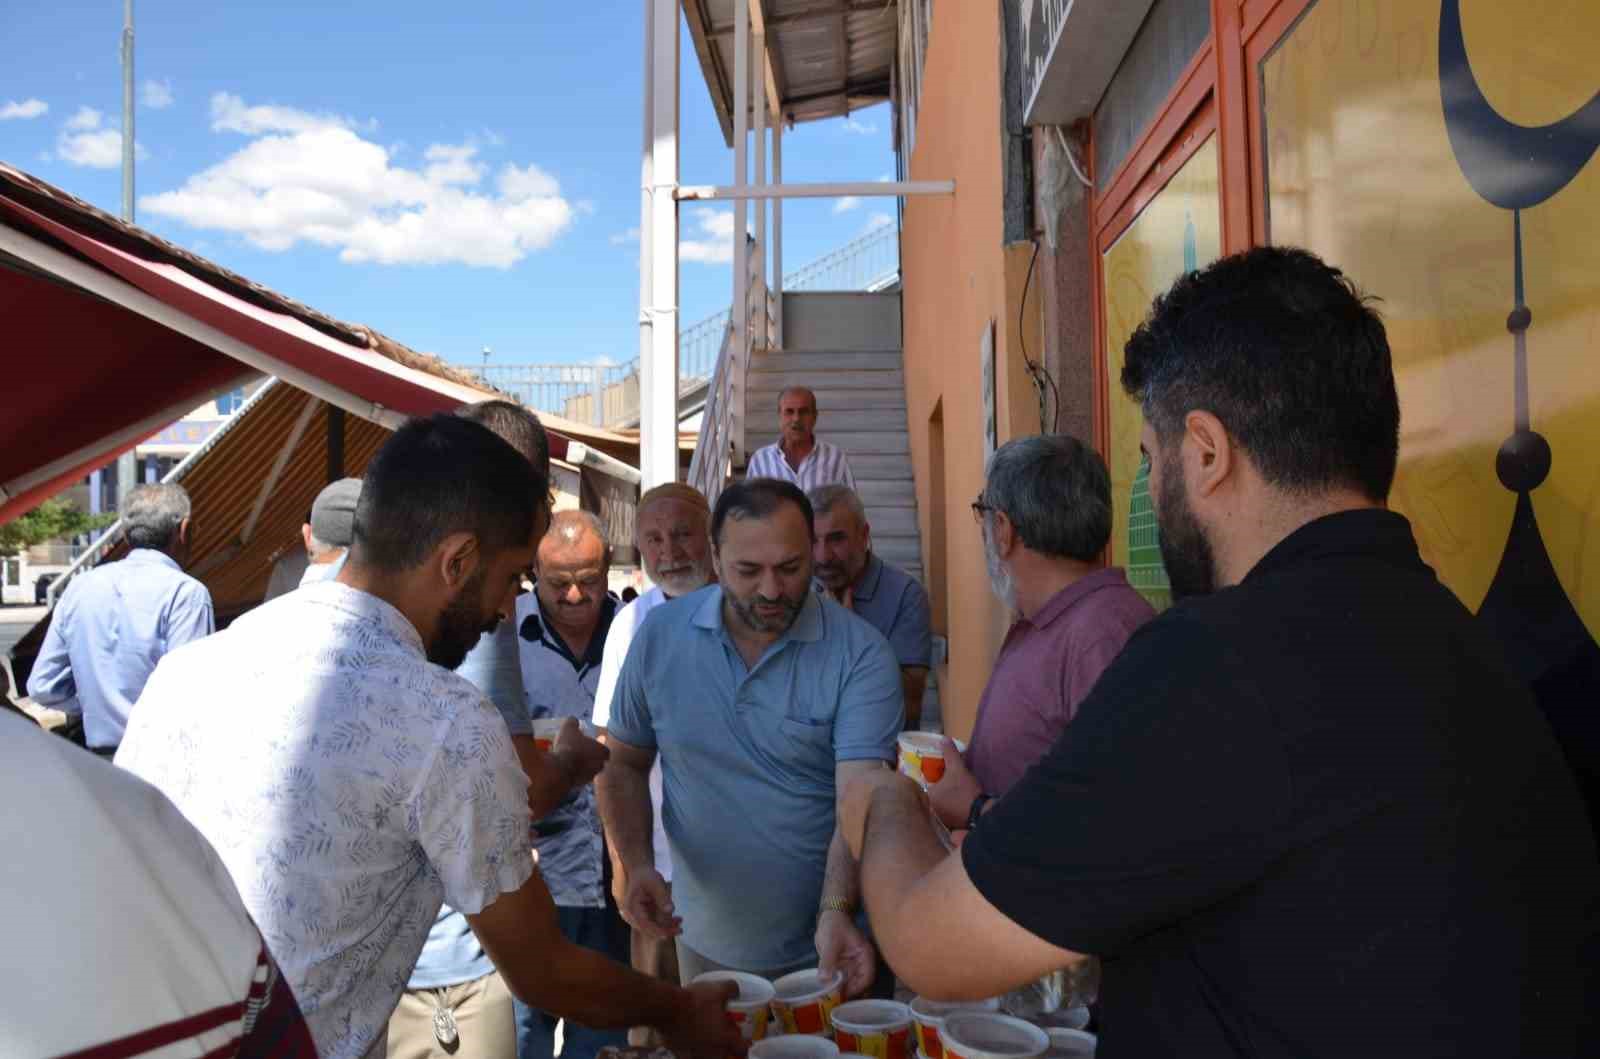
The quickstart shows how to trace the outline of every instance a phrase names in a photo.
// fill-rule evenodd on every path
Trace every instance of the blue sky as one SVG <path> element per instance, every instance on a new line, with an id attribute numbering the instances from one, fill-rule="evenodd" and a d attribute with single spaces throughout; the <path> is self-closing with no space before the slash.
<path id="1" fill-rule="evenodd" d="M 475 366 L 485 344 L 498 364 L 629 359 L 637 353 L 637 244 L 641 102 L 642 0 L 484 0 L 466 5 L 288 0 L 252 5 L 137 0 L 138 223 L 240 273 L 337 317 L 374 327 L 409 345 Z M 0 71 L 0 158 L 113 212 L 120 210 L 121 2 L 8 4 L 0 28 L 14 42 Z M 787 180 L 878 180 L 893 170 L 888 109 L 882 105 L 846 118 L 802 125 L 784 137 Z M 729 266 L 699 259 L 720 256 L 732 223 L 702 206 L 683 207 L 682 319 L 688 324 L 727 306 Z M 687 183 L 730 183 L 733 154 L 725 146 L 687 33 L 681 42 L 682 179 Z M 842 209 L 832 200 L 793 202 L 785 208 L 786 265 L 791 269 L 857 236 L 893 213 L 892 199 L 873 199 Z"/>

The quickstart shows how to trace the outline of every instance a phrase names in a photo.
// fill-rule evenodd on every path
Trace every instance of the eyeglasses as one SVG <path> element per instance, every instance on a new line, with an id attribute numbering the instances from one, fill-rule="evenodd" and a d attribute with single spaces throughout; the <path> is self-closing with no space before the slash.
<path id="1" fill-rule="evenodd" d="M 972 502 L 971 507 L 975 522 L 981 526 L 984 521 L 985 513 L 998 511 L 998 508 L 985 502 L 981 492 L 976 499 Z"/>

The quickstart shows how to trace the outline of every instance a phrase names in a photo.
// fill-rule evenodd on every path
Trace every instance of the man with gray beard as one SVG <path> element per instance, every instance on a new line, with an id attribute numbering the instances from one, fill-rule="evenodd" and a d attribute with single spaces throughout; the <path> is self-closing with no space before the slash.
<path id="1" fill-rule="evenodd" d="M 972 506 L 981 528 L 992 587 L 1014 617 L 980 702 L 970 745 L 963 757 L 947 739 L 945 777 L 929 791 L 932 804 L 943 822 L 952 829 L 967 829 L 991 799 L 1000 797 L 1056 742 L 1101 674 L 1139 627 L 1155 615 L 1150 605 L 1130 586 L 1121 569 L 1098 566 L 1111 532 L 1110 484 L 1105 464 L 1092 449 L 1066 434 L 1019 438 L 1000 448 L 989 461 L 985 489 Z"/>

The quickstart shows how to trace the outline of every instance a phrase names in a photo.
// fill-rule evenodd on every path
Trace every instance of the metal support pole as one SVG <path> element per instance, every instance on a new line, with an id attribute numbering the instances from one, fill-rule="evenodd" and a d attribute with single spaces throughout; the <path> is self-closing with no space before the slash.
<path id="1" fill-rule="evenodd" d="M 766 85 L 764 76 L 766 49 L 765 35 L 755 34 L 752 38 L 752 53 L 756 60 L 751 66 L 755 117 L 754 140 L 755 155 L 754 180 L 757 185 L 765 185 L 767 169 L 767 108 Z M 768 200 L 756 200 L 755 205 L 756 296 L 755 321 L 757 344 L 763 349 L 768 346 L 770 339 L 766 301 L 766 273 Z"/>
<path id="2" fill-rule="evenodd" d="M 678 381 L 678 256 L 679 216 L 675 193 L 679 176 L 679 65 L 678 0 L 648 0 L 654 7 L 650 26 L 651 54 L 651 107 L 650 282 L 651 351 L 641 367 L 649 366 L 648 381 L 641 370 L 641 488 L 678 480 L 677 411 Z"/>
<path id="3" fill-rule="evenodd" d="M 125 0 L 125 16 L 121 39 L 121 53 L 123 80 L 122 145 L 122 219 L 131 224 L 135 219 L 135 189 L 134 176 L 135 154 L 134 89 L 134 21 L 133 0 Z M 116 511 L 125 511 L 127 495 L 136 485 L 137 470 L 135 452 L 131 449 L 119 456 L 116 467 Z"/>
<path id="4" fill-rule="evenodd" d="M 784 271 L 783 248 L 783 198 L 776 198 L 771 201 L 772 215 L 772 256 L 773 262 L 772 281 L 775 309 L 773 346 L 778 349 L 784 348 L 783 283 Z M 772 185 L 782 185 L 782 144 L 784 128 L 781 101 L 776 101 L 779 108 L 773 130 L 772 149 Z"/>
<path id="5" fill-rule="evenodd" d="M 605 424 L 604 402 L 605 394 L 605 389 L 602 366 L 598 365 L 591 366 L 591 383 L 592 403 L 591 420 L 593 425 L 599 427 Z"/>
<path id="6" fill-rule="evenodd" d="M 652 244 L 654 220 L 653 209 L 654 98 L 654 18 L 655 0 L 643 0 L 643 94 L 641 166 L 641 210 L 639 232 L 640 311 L 639 315 L 640 469 L 645 480 L 655 482 L 651 467 L 651 445 L 658 430 L 654 421 L 651 397 L 655 379 L 653 336 L 653 310 Z"/>
<path id="7" fill-rule="evenodd" d="M 748 180 L 748 133 L 750 70 L 750 37 L 749 12 L 746 3 L 734 2 L 735 31 L 735 67 L 733 88 L 734 130 L 734 184 L 743 186 Z M 731 305 L 735 332 L 735 357 L 742 357 L 749 347 L 748 324 L 748 284 L 749 270 L 747 256 L 747 203 L 736 200 L 734 210 L 732 265 L 734 289 Z"/>

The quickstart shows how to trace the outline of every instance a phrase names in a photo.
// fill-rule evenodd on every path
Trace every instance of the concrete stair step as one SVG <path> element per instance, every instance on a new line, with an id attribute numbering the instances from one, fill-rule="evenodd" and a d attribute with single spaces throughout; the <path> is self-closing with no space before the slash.
<path id="1" fill-rule="evenodd" d="M 875 534 L 873 540 L 873 546 L 878 555 L 886 561 L 904 567 L 911 564 L 921 565 L 920 543 L 916 537 L 906 537 L 888 536 L 880 538 Z"/>
<path id="2" fill-rule="evenodd" d="M 847 351 L 786 351 L 759 353 L 752 356 L 749 370 L 763 372 L 775 371 L 790 372 L 839 371 L 894 371 L 902 369 L 902 356 L 899 350 Z"/>
<path id="3" fill-rule="evenodd" d="M 857 431 L 818 430 L 818 437 L 842 449 L 853 463 L 858 454 L 909 454 L 909 440 L 904 430 L 890 430 Z M 751 451 L 775 443 L 778 437 L 776 433 L 748 432 L 745 440 Z"/>
<path id="4" fill-rule="evenodd" d="M 908 507 L 874 507 L 868 504 L 867 511 L 868 520 L 872 528 L 872 534 L 875 541 L 880 538 L 909 537 L 915 538 L 919 531 L 916 509 Z"/>
<path id="5" fill-rule="evenodd" d="M 912 481 L 912 470 L 909 458 L 903 454 L 881 454 L 865 453 L 860 455 L 850 454 L 850 461 L 852 472 L 859 485 L 867 481 L 884 480 L 895 480 Z"/>
<path id="6" fill-rule="evenodd" d="M 913 481 L 908 480 L 884 480 L 858 481 L 858 492 L 866 506 L 872 510 L 888 507 L 906 507 L 914 509 L 916 499 Z"/>
<path id="7" fill-rule="evenodd" d="M 836 412 L 849 411 L 897 411 L 903 422 L 905 413 L 904 393 L 892 388 L 840 389 L 829 387 L 814 388 L 820 413 L 826 420 Z M 759 426 L 768 421 L 776 425 L 778 412 L 778 400 L 782 387 L 778 385 L 764 386 L 760 377 L 751 377 L 749 405 L 752 412 L 751 421 Z"/>
<path id="8" fill-rule="evenodd" d="M 802 386 L 818 391 L 825 389 L 861 389 L 894 391 L 900 402 L 904 403 L 904 376 L 901 370 L 858 370 L 794 371 L 770 369 L 749 372 L 746 380 L 753 400 L 759 400 L 758 394 L 770 393 L 772 403 L 775 408 L 777 395 L 785 388 L 791 386 Z M 825 407 L 819 394 L 819 407 Z"/>

